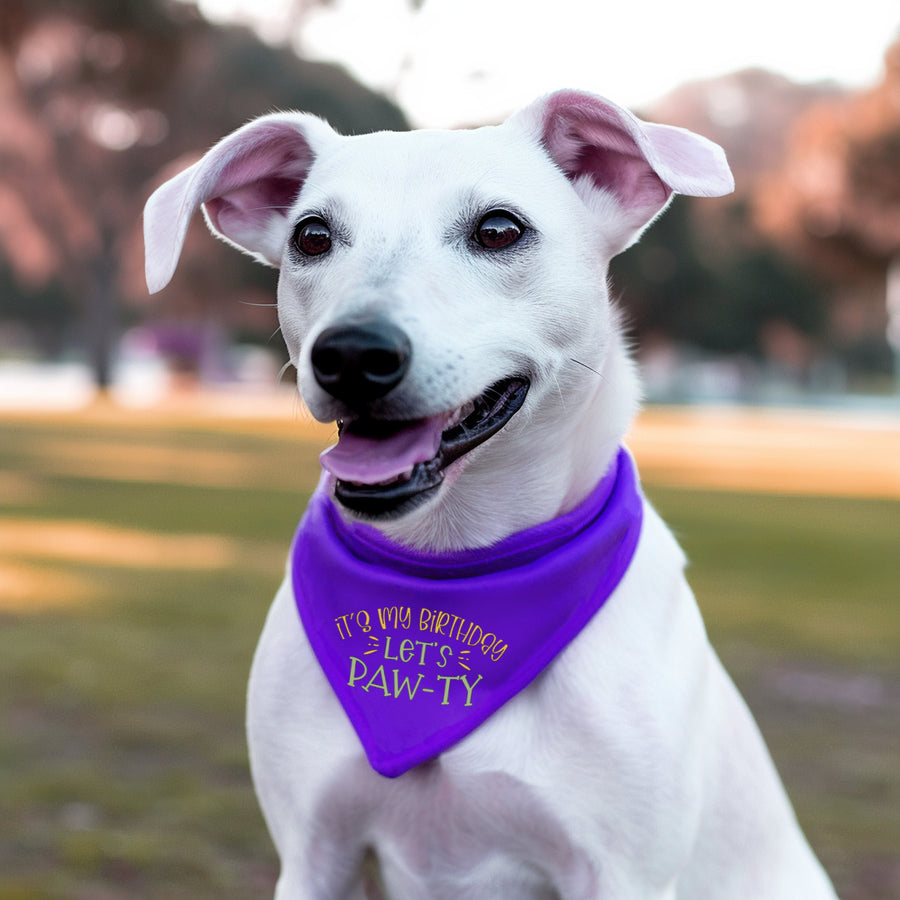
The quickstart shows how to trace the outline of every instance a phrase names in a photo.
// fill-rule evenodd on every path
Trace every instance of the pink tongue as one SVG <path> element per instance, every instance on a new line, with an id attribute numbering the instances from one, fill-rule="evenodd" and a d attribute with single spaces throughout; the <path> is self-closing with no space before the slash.
<path id="1" fill-rule="evenodd" d="M 396 477 L 417 463 L 435 458 L 440 445 L 444 416 L 436 416 L 413 423 L 386 438 L 375 438 L 353 433 L 352 423 L 344 428 L 337 444 L 324 451 L 320 456 L 320 462 L 326 470 L 341 480 L 370 484 L 380 483 Z"/>

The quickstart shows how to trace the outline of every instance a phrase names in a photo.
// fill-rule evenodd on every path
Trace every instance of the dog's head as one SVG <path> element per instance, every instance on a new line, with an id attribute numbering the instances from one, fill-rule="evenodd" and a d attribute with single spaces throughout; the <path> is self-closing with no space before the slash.
<path id="1" fill-rule="evenodd" d="M 263 116 L 228 136 L 193 166 L 157 189 L 145 208 L 147 279 L 151 292 L 163 288 L 173 276 L 191 213 L 201 204 L 212 232 L 280 270 L 278 305 L 280 321 L 304 400 L 317 420 L 339 422 L 340 442 L 322 457 L 340 504 L 351 514 L 389 525 L 425 508 L 452 510 L 442 532 L 412 542 L 445 546 L 486 542 L 552 515 L 577 499 L 579 465 L 596 481 L 588 454 L 607 464 L 638 401 L 608 298 L 606 275 L 609 259 L 632 244 L 676 193 L 718 197 L 734 188 L 721 148 L 685 130 L 642 122 L 610 101 L 580 92 L 558 92 L 536 102 L 498 126 L 467 131 L 386 133 L 343 138 L 317 117 L 296 112 Z M 495 528 L 453 539 L 448 525 L 500 504 L 516 508 L 513 498 L 529 498 Z M 604 421 L 592 429 L 582 422 L 589 412 Z"/>

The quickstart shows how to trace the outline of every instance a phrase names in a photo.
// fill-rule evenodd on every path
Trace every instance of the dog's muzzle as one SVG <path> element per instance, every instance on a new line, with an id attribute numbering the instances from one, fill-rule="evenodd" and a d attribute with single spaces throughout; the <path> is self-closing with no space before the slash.
<path id="1" fill-rule="evenodd" d="M 391 322 L 373 320 L 357 321 L 323 330 L 310 352 L 313 372 L 319 385 L 355 414 L 339 422 L 339 442 L 321 455 L 322 466 L 335 477 L 335 497 L 342 505 L 363 517 L 375 519 L 400 516 L 431 497 L 442 484 L 447 467 L 498 433 L 523 405 L 531 382 L 523 376 L 512 376 L 491 384 L 479 395 L 445 414 L 410 420 L 393 420 L 374 417 L 367 412 L 372 401 L 383 398 L 401 382 L 410 364 L 411 346 L 407 335 Z"/>

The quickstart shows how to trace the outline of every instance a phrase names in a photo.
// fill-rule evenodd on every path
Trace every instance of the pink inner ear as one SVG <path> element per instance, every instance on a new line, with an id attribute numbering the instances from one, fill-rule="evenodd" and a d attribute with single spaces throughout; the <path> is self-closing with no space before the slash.
<path id="1" fill-rule="evenodd" d="M 229 157 L 222 168 L 215 174 L 209 196 L 221 195 L 233 189 L 265 179 L 292 178 L 299 179 L 307 171 L 313 160 L 313 154 L 309 145 L 297 129 L 281 123 L 272 123 L 265 126 L 258 126 L 241 134 L 241 140 L 234 146 L 230 147 Z"/>
<path id="2" fill-rule="evenodd" d="M 258 129 L 248 136 L 245 143 L 232 149 L 233 155 L 202 189 L 203 202 L 212 224 L 226 235 L 235 230 L 243 231 L 260 225 L 274 213 L 286 214 L 296 197 L 313 158 L 312 150 L 296 129 L 273 123 L 269 128 Z"/>
<path id="3" fill-rule="evenodd" d="M 227 234 L 239 224 L 245 226 L 251 225 L 259 226 L 274 213 L 285 215 L 290 208 L 302 185 L 302 180 L 298 178 L 272 177 L 260 179 L 232 190 L 222 196 L 215 197 L 207 201 L 204 205 L 210 220 L 217 229 Z"/>
<path id="4" fill-rule="evenodd" d="M 654 171 L 632 133 L 627 113 L 592 97 L 564 92 L 549 99 L 545 113 L 543 142 L 551 156 L 571 180 L 588 176 L 597 188 L 611 191 L 625 209 L 643 210 L 662 207 L 673 192 Z M 639 127 L 635 119 L 634 126 Z"/>
<path id="5" fill-rule="evenodd" d="M 572 170 L 565 173 L 571 178 L 589 176 L 597 188 L 609 190 L 615 195 L 624 208 L 640 210 L 661 207 L 666 203 L 672 193 L 641 156 L 637 157 L 611 149 L 594 146 L 585 149 L 578 158 Z"/>

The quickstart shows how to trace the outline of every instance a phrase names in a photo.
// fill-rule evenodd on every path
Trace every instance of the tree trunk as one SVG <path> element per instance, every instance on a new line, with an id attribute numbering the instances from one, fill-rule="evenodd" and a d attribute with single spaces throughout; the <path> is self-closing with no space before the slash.
<path id="1" fill-rule="evenodd" d="M 116 329 L 116 259 L 109 242 L 104 239 L 102 250 L 90 268 L 91 276 L 87 309 L 87 342 L 95 385 L 99 391 L 105 393 L 112 384 Z"/>

